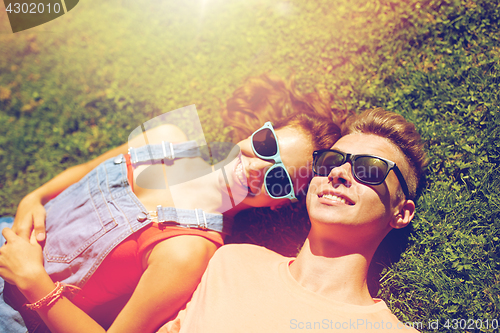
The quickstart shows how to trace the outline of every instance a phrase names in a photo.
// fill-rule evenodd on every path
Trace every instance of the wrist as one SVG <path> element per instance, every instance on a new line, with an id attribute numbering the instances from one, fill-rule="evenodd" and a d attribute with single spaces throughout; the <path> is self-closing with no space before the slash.
<path id="1" fill-rule="evenodd" d="M 55 288 L 50 292 L 42 298 L 37 301 L 33 303 L 27 303 L 23 306 L 27 308 L 27 309 L 35 311 L 42 310 L 46 310 L 49 308 L 62 297 L 66 294 L 70 293 L 73 294 L 81 289 L 79 287 L 59 282 L 59 281 L 55 283 Z"/>
<path id="2" fill-rule="evenodd" d="M 40 202 L 43 204 L 44 198 L 45 200 L 45 195 L 42 193 L 41 188 L 39 188 L 35 190 L 27 195 L 26 198 L 27 198 L 31 201 L 35 201 Z"/>
<path id="3" fill-rule="evenodd" d="M 50 277 L 43 268 L 43 266 L 40 268 L 33 268 L 30 273 L 23 277 L 19 277 L 16 281 L 16 285 L 21 292 L 27 299 L 30 303 L 36 301 L 48 293 L 53 290 L 55 285 Z"/>

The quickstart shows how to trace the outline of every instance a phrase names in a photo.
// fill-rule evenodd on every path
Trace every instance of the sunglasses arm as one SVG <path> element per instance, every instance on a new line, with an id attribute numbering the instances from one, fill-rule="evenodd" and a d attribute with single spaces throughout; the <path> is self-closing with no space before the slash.
<path id="1" fill-rule="evenodd" d="M 393 169 L 399 181 L 403 191 L 403 192 L 408 200 L 409 198 L 409 192 L 406 181 L 405 180 L 401 172 L 397 166 L 395 166 L 394 169 Z"/>

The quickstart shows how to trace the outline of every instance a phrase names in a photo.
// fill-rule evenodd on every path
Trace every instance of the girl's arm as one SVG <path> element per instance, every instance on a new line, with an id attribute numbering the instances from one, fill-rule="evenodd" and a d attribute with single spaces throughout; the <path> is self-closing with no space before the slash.
<path id="1" fill-rule="evenodd" d="M 71 185 L 77 182 L 98 165 L 108 159 L 118 155 L 127 153 L 128 149 L 128 142 L 116 148 L 111 150 L 96 158 L 86 163 L 74 166 L 67 169 L 37 189 L 25 196 L 19 204 L 15 217 L 14 224 L 12 230 L 17 234 L 28 240 L 31 232 L 34 227 L 36 238 L 40 242 L 45 240 L 45 210 L 43 205 Z"/>
<path id="2" fill-rule="evenodd" d="M 209 260 L 217 248 L 213 243 L 204 238 L 196 236 L 178 236 L 166 240 L 156 245 L 144 261 L 146 268 L 132 296 L 107 332 L 139 333 L 155 332 L 161 325 L 174 316 L 182 305 L 187 301 L 199 282 Z M 2 233 L 8 242 L 0 250 L 0 275 L 7 281 L 16 285 L 30 302 L 35 302 L 49 294 L 56 287 L 43 268 L 41 247 L 33 237 L 28 241 L 18 236 L 10 229 L 5 228 Z M 37 310 L 38 313 L 53 333 L 83 333 L 106 332 L 95 321 L 66 298 L 62 297 L 49 307 Z"/>
<path id="3" fill-rule="evenodd" d="M 164 324 L 175 317 L 183 305 L 187 302 L 198 285 L 210 259 L 218 248 L 210 241 L 201 237 L 184 235 L 168 239 L 156 245 L 151 252 L 146 262 L 147 268 L 143 274 L 131 298 L 110 327 L 109 332 L 155 332 Z"/>
<path id="4" fill-rule="evenodd" d="M 128 152 L 129 145 L 135 147 L 142 146 L 145 141 L 143 137 L 139 136 L 124 144 L 107 152 L 96 158 L 86 163 L 71 167 L 67 169 L 39 188 L 30 193 L 20 201 L 16 214 L 12 231 L 28 240 L 33 229 L 34 229 L 36 238 L 39 242 L 45 241 L 45 210 L 43 205 L 71 185 L 77 182 L 97 166 L 108 159 Z M 147 136 L 149 143 L 154 144 L 159 143 L 163 140 L 173 142 L 180 142 L 188 140 L 185 135 L 177 126 L 165 124 L 146 131 L 145 135 Z"/>

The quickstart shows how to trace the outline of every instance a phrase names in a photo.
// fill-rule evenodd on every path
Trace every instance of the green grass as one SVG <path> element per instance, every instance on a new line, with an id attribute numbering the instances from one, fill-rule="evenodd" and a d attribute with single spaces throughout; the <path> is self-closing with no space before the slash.
<path id="1" fill-rule="evenodd" d="M 229 140 L 229 129 L 224 127 L 220 115 L 220 105 L 246 77 L 270 71 L 284 77 L 294 72 L 302 91 L 327 88 L 337 96 L 338 103 L 356 110 L 378 106 L 400 113 L 415 123 L 426 142 L 431 160 L 427 186 L 420 200 L 408 247 L 401 255 L 401 259 L 383 268 L 378 293 L 401 320 L 427 323 L 438 320 L 442 323 L 438 331 L 452 331 L 443 327 L 447 319 L 500 320 L 500 233 L 499 228 L 500 204 L 500 114 L 499 110 L 500 50 L 499 32 L 500 10 L 498 1 L 416 0 L 400 1 L 272 1 L 262 0 L 162 1 L 108 1 L 86 0 L 62 17 L 39 27 L 15 34 L 10 33 L 4 11 L 0 14 L 0 215 L 14 215 L 17 204 L 22 197 L 69 166 L 84 162 L 125 141 L 133 128 L 156 115 L 190 104 L 196 104 L 207 140 Z M 254 214 L 242 215 L 234 241 L 250 240 L 285 253 L 293 253 L 307 231 L 303 207 L 293 212 L 265 215 L 278 221 L 264 230 Z"/>

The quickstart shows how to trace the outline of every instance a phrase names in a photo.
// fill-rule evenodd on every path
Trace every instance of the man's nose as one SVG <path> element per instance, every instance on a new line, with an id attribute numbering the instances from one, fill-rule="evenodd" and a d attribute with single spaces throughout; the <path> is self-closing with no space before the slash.
<path id="1" fill-rule="evenodd" d="M 328 176 L 328 180 L 335 186 L 343 185 L 347 187 L 351 186 L 353 181 L 352 176 L 351 169 L 351 165 L 348 161 L 348 163 L 345 163 L 340 166 L 333 168 L 330 172 Z"/>

